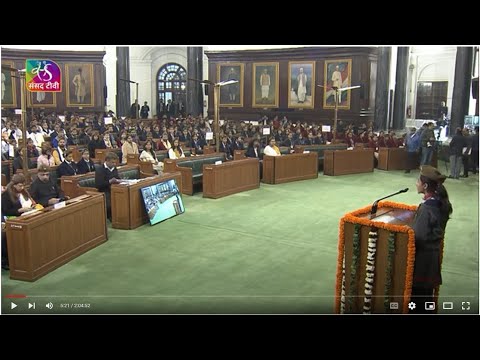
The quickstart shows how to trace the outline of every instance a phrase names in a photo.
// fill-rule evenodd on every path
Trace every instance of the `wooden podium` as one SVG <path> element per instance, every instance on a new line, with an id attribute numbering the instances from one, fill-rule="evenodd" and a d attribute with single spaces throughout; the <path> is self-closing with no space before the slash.
<path id="1" fill-rule="evenodd" d="M 415 234 L 411 227 L 417 207 L 383 200 L 379 205 L 376 215 L 370 216 L 371 206 L 366 207 L 344 215 L 340 221 L 335 302 L 335 313 L 375 313 L 382 314 L 409 313 L 408 304 L 410 300 L 415 258 Z"/>

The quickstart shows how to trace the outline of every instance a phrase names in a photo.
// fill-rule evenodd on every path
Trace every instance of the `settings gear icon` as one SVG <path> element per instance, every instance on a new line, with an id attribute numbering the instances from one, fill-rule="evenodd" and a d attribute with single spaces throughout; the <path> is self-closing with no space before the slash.
<path id="1" fill-rule="evenodd" d="M 410 302 L 408 305 L 408 307 L 410 310 L 414 310 L 416 308 L 416 304 L 414 302 Z"/>

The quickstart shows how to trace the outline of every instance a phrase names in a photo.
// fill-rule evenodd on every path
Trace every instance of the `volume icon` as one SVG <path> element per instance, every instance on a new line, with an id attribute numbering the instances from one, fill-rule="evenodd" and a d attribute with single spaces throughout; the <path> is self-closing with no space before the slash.
<path id="1" fill-rule="evenodd" d="M 52 305 L 54 304 L 50 302 L 46 304 L 46 308 L 51 309 L 52 309 L 54 305 Z"/>

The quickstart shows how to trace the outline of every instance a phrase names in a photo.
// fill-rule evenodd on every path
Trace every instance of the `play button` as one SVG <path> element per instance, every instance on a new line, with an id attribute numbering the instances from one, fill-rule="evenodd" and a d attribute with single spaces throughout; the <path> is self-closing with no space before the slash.
<path id="1" fill-rule="evenodd" d="M 11 309 L 13 309 L 17 307 L 17 305 L 15 303 L 11 302 Z"/>

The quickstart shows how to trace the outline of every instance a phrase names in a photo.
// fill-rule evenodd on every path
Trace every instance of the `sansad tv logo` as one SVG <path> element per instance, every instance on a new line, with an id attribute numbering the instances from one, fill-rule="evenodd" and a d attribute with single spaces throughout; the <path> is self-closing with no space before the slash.
<path id="1" fill-rule="evenodd" d="M 26 86 L 29 91 L 34 92 L 61 92 L 61 71 L 59 65 L 53 61 L 49 60 L 26 59 Z"/>

